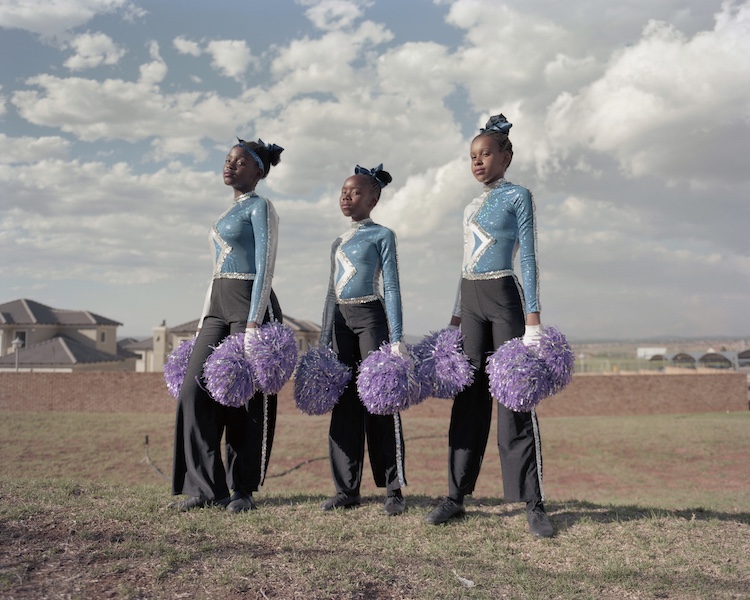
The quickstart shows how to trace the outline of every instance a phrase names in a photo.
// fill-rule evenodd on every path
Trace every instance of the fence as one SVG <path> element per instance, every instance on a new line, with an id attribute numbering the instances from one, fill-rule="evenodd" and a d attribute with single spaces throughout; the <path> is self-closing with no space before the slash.
<path id="1" fill-rule="evenodd" d="M 540 416 L 610 415 L 741 411 L 748 410 L 747 378 L 744 373 L 708 370 L 713 372 L 688 371 L 684 373 L 662 373 L 576 374 L 571 384 L 558 395 L 543 402 L 539 410 Z M 161 373 L 103 372 L 73 373 L 0 373 L 0 410 L 43 412 L 52 411 L 130 413 L 173 413 L 176 401 L 168 394 Z M 446 418 L 450 412 L 450 401 L 428 401 L 410 410 L 409 414 Z M 279 412 L 296 413 L 290 381 L 279 395 Z"/>

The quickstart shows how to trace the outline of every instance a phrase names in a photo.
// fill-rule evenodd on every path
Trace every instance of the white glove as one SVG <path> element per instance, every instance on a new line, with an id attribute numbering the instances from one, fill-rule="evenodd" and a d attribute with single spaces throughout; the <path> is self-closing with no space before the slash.
<path id="1" fill-rule="evenodd" d="M 447 327 L 448 330 L 457 330 L 460 328 L 458 327 L 460 326 L 456 325 L 449 324 Z"/>
<path id="2" fill-rule="evenodd" d="M 391 351 L 393 354 L 404 358 L 411 363 L 413 363 L 413 359 L 406 344 L 402 341 L 391 344 Z"/>
<path id="3" fill-rule="evenodd" d="M 258 338 L 260 333 L 259 328 L 253 328 L 250 327 L 246 328 L 243 342 L 244 348 L 244 353 L 246 358 L 249 358 L 251 355 L 251 345 L 250 347 L 251 340 Z"/>
<path id="4" fill-rule="evenodd" d="M 543 331 L 543 327 L 540 323 L 540 325 L 526 325 L 525 332 L 523 337 L 522 342 L 528 347 L 538 346 Z"/>

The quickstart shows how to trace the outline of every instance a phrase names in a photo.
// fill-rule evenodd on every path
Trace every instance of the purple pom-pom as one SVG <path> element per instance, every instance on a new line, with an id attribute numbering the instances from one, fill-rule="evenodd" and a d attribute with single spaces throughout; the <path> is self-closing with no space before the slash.
<path id="1" fill-rule="evenodd" d="M 244 346 L 244 332 L 239 332 L 228 336 L 220 343 L 207 359 L 204 365 L 203 376 L 206 388 L 214 400 L 226 406 L 235 407 L 241 407 L 256 393 L 256 387 L 252 365 L 245 359 Z"/>
<path id="2" fill-rule="evenodd" d="M 170 393 L 174 398 L 178 398 L 184 379 L 187 369 L 188 363 L 196 341 L 195 335 L 192 339 L 181 341 L 176 348 L 172 350 L 168 356 L 166 364 L 164 366 L 164 378 L 168 389 Z"/>
<path id="3" fill-rule="evenodd" d="M 516 412 L 529 412 L 544 398 L 550 394 L 552 387 L 550 374 L 544 362 L 538 358 L 533 350 L 526 347 L 518 337 L 506 342 L 489 357 L 487 367 L 491 394 L 499 403 Z"/>
<path id="4" fill-rule="evenodd" d="M 371 353 L 361 362 L 357 379 L 357 387 L 359 395 L 366 408 L 371 414 L 384 415 L 391 415 L 407 408 L 419 400 L 420 386 L 415 376 L 412 360 L 392 352 L 389 343 L 385 342 L 380 349 Z"/>
<path id="5" fill-rule="evenodd" d="M 327 346 L 311 347 L 301 358 L 295 372 L 294 391 L 295 403 L 299 410 L 310 415 L 321 415 L 330 411 L 338 401 L 352 376 L 351 370 L 339 360 L 335 352 Z"/>
<path id="6" fill-rule="evenodd" d="M 273 321 L 263 325 L 259 328 L 258 335 L 253 337 L 249 343 L 249 361 L 255 377 L 257 388 L 267 395 L 277 394 L 294 373 L 298 357 L 297 346 L 293 330 L 289 327 L 277 321 Z"/>
<path id="7" fill-rule="evenodd" d="M 474 377 L 473 368 L 470 363 L 462 348 L 463 339 L 460 330 L 446 328 L 427 336 L 413 347 L 416 376 L 422 386 L 421 397 L 452 398 L 466 387 L 472 383 Z"/>
<path id="8" fill-rule="evenodd" d="M 536 352 L 540 359 L 544 361 L 551 377 L 551 394 L 556 394 L 567 386 L 571 381 L 573 376 L 575 360 L 575 355 L 563 334 L 554 327 L 546 327 L 541 335 Z"/>

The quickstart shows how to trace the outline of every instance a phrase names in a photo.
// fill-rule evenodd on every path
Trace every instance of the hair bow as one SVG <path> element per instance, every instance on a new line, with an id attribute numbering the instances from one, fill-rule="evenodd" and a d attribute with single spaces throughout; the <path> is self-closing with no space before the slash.
<path id="1" fill-rule="evenodd" d="M 368 169 L 357 165 L 354 171 L 355 174 L 361 174 L 368 175 L 374 178 L 380 187 L 383 188 L 386 184 L 378 179 L 375 174 L 383 170 L 383 163 L 372 169 Z"/>
<path id="2" fill-rule="evenodd" d="M 281 147 L 274 143 L 267 144 L 265 143 L 259 138 L 258 140 L 258 144 L 265 146 L 269 152 L 273 153 L 275 152 L 279 154 L 285 150 Z"/>
<path id="3" fill-rule="evenodd" d="M 480 128 L 480 133 L 484 133 L 490 131 L 496 131 L 507 135 L 512 125 L 503 114 L 499 114 L 490 117 L 485 126 L 485 128 Z"/>

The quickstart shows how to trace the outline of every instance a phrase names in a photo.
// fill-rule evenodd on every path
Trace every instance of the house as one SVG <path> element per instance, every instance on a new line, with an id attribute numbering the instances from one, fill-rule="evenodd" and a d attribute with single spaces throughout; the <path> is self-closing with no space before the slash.
<path id="1" fill-rule="evenodd" d="M 194 337 L 200 320 L 196 319 L 171 328 L 167 327 L 165 321 L 152 329 L 152 337 L 141 341 L 132 340 L 122 344 L 122 350 L 131 352 L 136 355 L 135 368 L 136 372 L 149 372 L 162 371 L 169 354 L 173 349 L 177 348 L 180 342 L 189 340 Z M 293 330 L 299 354 L 303 353 L 318 342 L 321 330 L 320 326 L 310 321 L 297 319 L 284 315 L 283 322 Z"/>
<path id="2" fill-rule="evenodd" d="M 66 310 L 54 308 L 29 299 L 20 299 L 0 304 L 0 371 L 66 372 L 100 370 L 134 370 L 135 355 L 117 348 L 117 329 L 121 323 L 86 310 Z"/>

